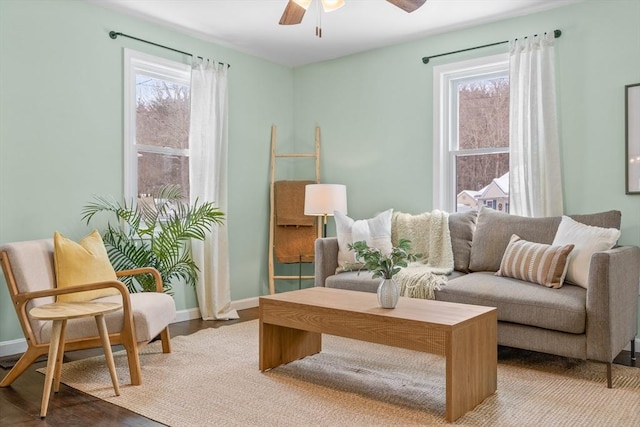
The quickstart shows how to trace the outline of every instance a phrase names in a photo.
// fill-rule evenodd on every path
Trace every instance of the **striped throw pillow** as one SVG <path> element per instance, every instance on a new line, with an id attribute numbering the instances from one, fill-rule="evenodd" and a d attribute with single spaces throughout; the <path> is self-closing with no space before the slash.
<path id="1" fill-rule="evenodd" d="M 499 270 L 495 274 L 499 276 L 509 277 L 535 283 L 552 288 L 561 288 L 566 272 L 568 258 L 575 245 L 571 244 L 556 246 L 526 241 L 513 234 L 503 256 Z"/>

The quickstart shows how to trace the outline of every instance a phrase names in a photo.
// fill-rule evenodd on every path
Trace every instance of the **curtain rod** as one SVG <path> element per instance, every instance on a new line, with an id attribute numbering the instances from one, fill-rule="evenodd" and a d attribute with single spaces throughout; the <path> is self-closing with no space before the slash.
<path id="1" fill-rule="evenodd" d="M 145 43 L 149 44 L 169 50 L 189 56 L 194 57 L 193 53 L 189 53 L 166 46 L 142 39 L 120 32 L 110 31 L 108 36 L 112 39 L 116 39 L 119 35 L 125 37 Z M 221 64 L 227 65 L 230 69 L 231 65 L 220 62 L 218 62 Z M 204 59 L 202 56 L 196 56 L 200 59 Z"/>
<path id="2" fill-rule="evenodd" d="M 430 56 L 426 56 L 422 58 L 422 62 L 425 64 L 429 63 L 430 59 L 434 58 L 462 52 L 488 47 L 502 44 L 509 43 L 508 39 L 507 41 L 503 41 L 474 47 L 469 48 L 440 54 Z M 554 30 L 554 38 L 559 38 L 562 34 L 561 30 Z"/>

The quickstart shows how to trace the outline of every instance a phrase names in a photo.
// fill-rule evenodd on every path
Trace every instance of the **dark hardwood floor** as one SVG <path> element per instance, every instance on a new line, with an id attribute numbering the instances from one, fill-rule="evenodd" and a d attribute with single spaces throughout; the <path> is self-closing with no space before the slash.
<path id="1" fill-rule="evenodd" d="M 46 418 L 43 420 L 39 417 L 44 380 L 44 376 L 35 370 L 46 366 L 46 361 L 41 361 L 34 364 L 9 387 L 0 388 L 0 426 L 50 426 L 81 427 L 90 426 L 94 427 L 111 426 L 156 426 L 163 425 L 137 414 L 61 384 L 60 391 L 51 397 Z M 172 336 L 187 335 L 202 329 L 219 327 L 258 318 L 258 308 L 239 311 L 240 319 L 229 321 L 204 321 L 200 319 L 176 323 L 170 326 Z M 65 362 L 93 356 L 103 353 L 101 349 L 65 352 Z M 623 365 L 640 367 L 640 358 L 633 364 L 631 363 L 629 351 L 623 351 L 613 362 Z M 0 378 L 9 371 L 0 367 Z M 115 346 L 114 352 L 122 348 Z"/>
<path id="2" fill-rule="evenodd" d="M 39 416 L 44 382 L 44 376 L 35 370 L 46 366 L 46 361 L 35 363 L 10 386 L 0 389 L 0 426 L 22 426 L 26 427 L 37 426 L 93 427 L 114 426 L 128 426 L 137 427 L 158 426 L 162 425 L 145 417 L 81 392 L 62 384 L 57 394 L 52 393 L 46 417 L 43 421 Z M 176 323 L 170 326 L 171 336 L 187 335 L 202 329 L 219 327 L 258 318 L 258 308 L 239 311 L 240 319 L 227 321 L 204 321 L 199 319 Z M 102 354 L 101 349 L 66 352 L 64 362 L 71 361 Z M 10 370 L 0 367 L 0 379 Z M 122 350 L 122 346 L 113 346 L 114 351 Z"/>

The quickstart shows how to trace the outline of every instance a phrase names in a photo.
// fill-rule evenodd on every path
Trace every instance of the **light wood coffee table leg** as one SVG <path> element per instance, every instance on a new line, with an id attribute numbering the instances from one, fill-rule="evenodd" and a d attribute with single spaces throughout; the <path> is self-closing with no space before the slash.
<path id="1" fill-rule="evenodd" d="M 260 339 L 259 370 L 264 371 L 295 360 L 321 352 L 321 334 L 265 323 L 260 320 Z"/>
<path id="2" fill-rule="evenodd" d="M 96 323 L 99 333 L 104 351 L 106 361 L 110 374 L 115 392 L 116 396 L 120 395 L 119 385 L 114 362 L 109 339 L 108 332 L 103 313 L 95 316 Z"/>
<path id="3" fill-rule="evenodd" d="M 446 360 L 446 420 L 452 422 L 474 408 L 486 398 L 495 392 L 497 388 L 497 322 L 496 311 L 477 318 L 467 325 L 452 331 L 447 339 Z"/>

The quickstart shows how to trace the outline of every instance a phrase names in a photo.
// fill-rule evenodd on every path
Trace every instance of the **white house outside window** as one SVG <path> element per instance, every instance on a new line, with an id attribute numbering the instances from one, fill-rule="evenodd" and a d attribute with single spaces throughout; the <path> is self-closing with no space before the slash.
<path id="1" fill-rule="evenodd" d="M 154 194 L 163 185 L 172 184 L 180 186 L 186 199 L 189 200 L 189 145 L 190 91 L 190 66 L 134 51 L 125 48 L 125 111 L 124 136 L 125 196 L 126 200 L 137 200 Z"/>
<path id="2" fill-rule="evenodd" d="M 504 54 L 434 67 L 434 208 L 452 212 L 479 209 L 482 205 L 508 212 L 509 202 L 509 69 L 508 55 Z"/>

